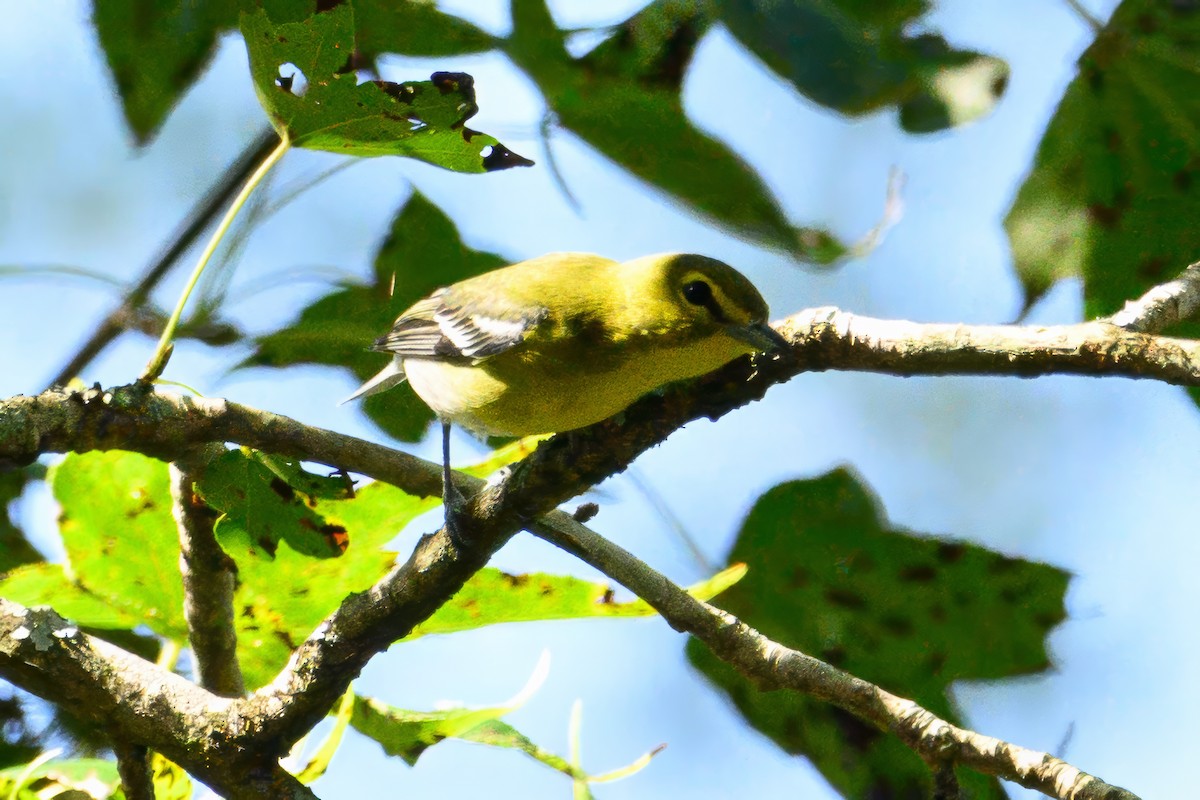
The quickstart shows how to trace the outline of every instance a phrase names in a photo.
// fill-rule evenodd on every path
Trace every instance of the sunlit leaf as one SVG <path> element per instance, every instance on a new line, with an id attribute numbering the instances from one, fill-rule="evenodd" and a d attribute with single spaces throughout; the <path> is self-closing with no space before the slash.
<path id="1" fill-rule="evenodd" d="M 477 111 L 473 78 L 463 73 L 435 72 L 430 80 L 399 83 L 358 79 L 356 16 L 350 3 L 339 3 L 299 21 L 273 23 L 264 8 L 241 16 L 241 27 L 250 57 L 251 74 L 260 98 L 277 129 L 297 146 L 363 156 L 406 155 L 458 172 L 486 172 L 533 163 L 507 149 L 493 137 L 467 128 L 465 124 Z"/>
<path id="2" fill-rule="evenodd" d="M 959 721 L 946 689 L 956 680 L 1001 678 L 1040 672 L 1051 665 L 1043 642 L 1048 631 L 1064 618 L 1063 599 L 1068 576 L 1052 567 L 1011 558 L 968 543 L 925 537 L 884 527 L 875 500 L 844 470 L 817 479 L 783 484 L 763 494 L 748 516 L 730 557 L 748 562 L 749 577 L 727 592 L 718 604 L 771 638 L 820 658 L 899 695 L 913 699 L 945 719 Z M 896 738 L 832 706 L 794 692 L 762 692 L 694 639 L 688 646 L 689 658 L 733 700 L 748 721 L 788 752 L 809 757 L 833 786 L 846 797 L 932 795 L 928 766 Z M 969 772 L 961 774 L 965 790 L 974 798 L 1003 797 L 998 785 Z"/>
<path id="3" fill-rule="evenodd" d="M 151 754 L 151 772 L 153 783 L 155 800 L 190 800 L 193 796 L 194 788 L 190 777 L 182 768 L 159 753 L 155 752 Z"/>
<path id="4" fill-rule="evenodd" d="M 167 470 L 165 463 L 130 452 L 113 451 L 69 455 L 51 471 L 50 479 L 54 494 L 61 507 L 59 526 L 66 552 L 70 577 L 96 597 L 133 616 L 159 634 L 181 641 L 188 635 L 182 614 L 183 593 L 178 564 L 179 555 L 178 536 L 171 510 Z"/>
<path id="5" fill-rule="evenodd" d="M 340 747 L 346 730 L 349 726 L 356 704 L 356 697 L 352 689 L 348 688 L 344 694 L 335 713 L 333 726 L 313 755 L 296 775 L 297 779 L 307 786 L 322 776 L 327 770 L 334 756 Z"/>
<path id="6" fill-rule="evenodd" d="M 499 705 L 483 708 L 457 708 L 433 712 L 417 712 L 394 708 L 377 700 L 358 697 L 355 701 L 350 724 L 359 732 L 377 741 L 389 755 L 402 757 L 411 766 L 428 747 L 447 738 L 462 738 L 482 724 L 493 721 L 523 706 L 544 683 L 549 671 L 549 654 L 544 652 L 525 686 L 511 699 Z"/>
<path id="7" fill-rule="evenodd" d="M 425 622 L 417 626 L 411 636 L 456 632 L 501 623 L 599 617 L 638 617 L 655 615 L 655 611 L 643 601 L 615 602 L 611 586 L 573 577 L 541 573 L 511 574 L 492 568 L 485 568 L 474 575 L 452 599 L 442 606 Z M 737 564 L 688 589 L 690 594 L 704 600 L 710 599 L 738 582 L 746 573 L 745 565 Z"/>
<path id="8" fill-rule="evenodd" d="M 0 770 L 0 796 L 14 800 L 44 800 L 48 798 L 70 798 L 74 800 L 114 800 L 125 797 L 120 790 L 120 782 L 115 762 L 92 758 L 67 759 L 51 758 L 37 760 L 26 765 L 20 765 Z"/>

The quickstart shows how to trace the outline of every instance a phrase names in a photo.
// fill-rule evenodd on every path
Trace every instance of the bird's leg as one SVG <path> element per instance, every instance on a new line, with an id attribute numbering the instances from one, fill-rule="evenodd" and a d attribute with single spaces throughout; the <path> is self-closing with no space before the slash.
<path id="1" fill-rule="evenodd" d="M 458 518 L 465 504 L 464 497 L 453 483 L 450 465 L 450 434 L 451 426 L 449 421 L 442 419 L 443 497 L 445 524 L 448 535 L 457 548 L 465 549 L 465 543 L 458 525 Z"/>

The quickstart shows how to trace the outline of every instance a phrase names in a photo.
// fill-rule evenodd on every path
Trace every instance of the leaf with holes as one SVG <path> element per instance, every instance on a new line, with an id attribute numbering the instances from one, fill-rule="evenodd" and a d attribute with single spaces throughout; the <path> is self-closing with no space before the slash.
<path id="1" fill-rule="evenodd" d="M 429 81 L 397 83 L 374 80 L 360 81 L 357 71 L 357 32 L 353 7 L 343 2 L 298 21 L 273 23 L 264 8 L 241 16 L 241 27 L 250 57 L 251 74 L 259 97 L 277 129 L 297 146 L 363 156 L 403 155 L 459 172 L 485 172 L 533 164 L 488 135 L 470 129 L 464 124 L 478 111 L 472 77 L 464 73 L 436 72 Z"/>
<path id="2" fill-rule="evenodd" d="M 1063 600 L 1068 576 L 1054 567 L 1010 558 L 970 544 L 920 536 L 883 527 L 876 502 L 851 475 L 841 469 L 816 480 L 785 483 L 763 494 L 748 515 L 730 557 L 749 563 L 749 577 L 724 595 L 720 605 L 773 639 L 824 660 L 920 704 L 948 721 L 959 717 L 946 689 L 954 680 L 995 679 L 1039 672 L 1050 666 L 1043 638 L 1064 617 Z M 899 740 L 830 705 L 794 692 L 763 692 L 693 639 L 688 645 L 689 659 L 730 697 L 748 721 L 789 753 L 808 756 L 843 796 L 931 796 L 929 768 Z M 974 798 L 1002 798 L 997 783 L 974 774 L 963 774 L 964 787 Z"/>

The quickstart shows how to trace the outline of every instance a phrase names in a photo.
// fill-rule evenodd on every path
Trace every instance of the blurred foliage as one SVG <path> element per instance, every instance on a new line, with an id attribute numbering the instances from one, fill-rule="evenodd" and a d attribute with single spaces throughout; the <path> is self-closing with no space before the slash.
<path id="1" fill-rule="evenodd" d="M 16 567 L 41 561 L 43 557 L 27 540 L 10 515 L 9 506 L 22 495 L 30 481 L 34 479 L 35 471 L 27 468 L 4 472 L 0 470 L 0 576 Z"/>
<path id="2" fill-rule="evenodd" d="M 1148 0 L 1125 0 L 1078 61 L 1078 73 L 1066 91 L 1043 137 L 1033 167 L 1005 220 L 1017 268 L 1031 306 L 1060 278 L 1077 276 L 1083 280 L 1086 316 L 1106 316 L 1195 261 L 1200 248 L 1200 228 L 1184 222 L 1200 215 L 1200 65 L 1195 52 L 1200 39 L 1200 6 L 1191 2 L 1161 3 Z M 1200 336 L 1200 325 L 1194 322 L 1179 327 L 1182 335 Z"/>
<path id="3" fill-rule="evenodd" d="M 258 339 L 256 350 L 241 366 L 283 367 L 306 362 L 349 368 L 362 381 L 386 365 L 390 357 L 367 349 L 371 342 L 386 333 L 402 311 L 437 288 L 507 264 L 502 256 L 467 248 L 451 219 L 418 192 L 414 192 L 395 217 L 389 234 L 375 260 L 373 284 L 341 287 L 304 308 L 295 322 Z M 434 416 L 405 383 L 387 392 L 366 398 L 362 404 L 368 416 L 391 436 L 404 441 L 418 441 Z"/>
<path id="4" fill-rule="evenodd" d="M 44 757 L 0 770 L 0 795 L 13 800 L 47 800 L 52 797 L 64 800 L 122 800 L 125 796 L 121 789 L 115 762 L 92 758 L 65 759 Z"/>
<path id="5" fill-rule="evenodd" d="M 215 52 L 219 34 L 237 24 L 239 0 L 93 0 L 93 22 L 109 65 L 127 122 L 139 143 L 147 143 L 183 95 L 197 79 Z"/>
<path id="6" fill-rule="evenodd" d="M 919 536 L 883 527 L 875 499 L 843 469 L 814 480 L 785 483 L 766 492 L 749 513 L 729 558 L 748 563 L 750 576 L 723 596 L 721 606 L 772 639 L 816 657 L 918 703 L 944 719 L 962 724 L 947 689 L 954 680 L 1003 678 L 1040 672 L 1051 665 L 1043 643 L 1047 633 L 1065 617 L 1063 601 L 1068 575 L 1052 567 L 1010 558 L 971 544 Z M 688 644 L 688 657 L 714 684 L 726 692 L 748 721 L 788 752 L 809 757 L 832 785 L 846 797 L 931 797 L 930 769 L 898 739 L 828 704 L 791 691 L 764 692 L 693 639 Z M 1002 798 L 1000 786 L 974 772 L 961 775 L 966 798 Z"/>
<path id="7" fill-rule="evenodd" d="M 915 35 L 909 33 L 931 9 L 927 0 L 885 0 L 881 2 L 845 0 L 715 0 L 719 18 L 739 41 L 811 100 L 847 115 L 863 115 L 896 105 L 902 127 L 912 133 L 934 132 L 969 122 L 990 112 L 1006 88 L 1008 68 L 1002 60 L 976 52 L 953 49 L 942 36 L 927 32 Z"/>
<path id="8" fill-rule="evenodd" d="M 688 208 L 749 239 L 813 263 L 830 264 L 853 251 L 823 229 L 793 225 L 759 175 L 727 146 L 693 126 L 682 106 L 681 89 L 695 46 L 715 22 L 723 23 L 751 52 L 810 99 L 844 114 L 858 115 L 896 106 L 904 129 L 924 133 L 968 122 L 990 111 L 1004 89 L 1008 67 L 993 57 L 954 48 L 935 32 L 907 33 L 930 9 L 923 0 L 864 3 L 859 0 L 655 0 L 612 29 L 595 49 L 576 58 L 566 51 L 570 32 L 557 26 L 544 0 L 511 0 L 512 34 L 500 40 L 423 0 L 359 0 L 322 6 L 313 0 L 241 0 L 242 24 L 257 89 L 275 124 L 303 146 L 364 155 L 404 154 L 460 171 L 478 171 L 528 163 L 491 138 L 462 127 L 476 109 L 471 75 L 438 72 L 430 82 L 359 81 L 387 53 L 438 58 L 501 49 L 535 81 L 557 123 L 581 137 L 608 158 Z M 117 4 L 97 3 L 96 22 L 131 128 L 144 141 L 198 75 L 219 32 L 236 25 L 238 0 L 193 0 L 181 5 L 154 0 L 124 0 Z"/>
<path id="9" fill-rule="evenodd" d="M 93 18 L 129 127 L 144 144 L 199 76 L 222 32 L 242 30 L 256 88 L 273 123 L 302 146 L 360 155 L 398 154 L 466 172 L 520 164 L 497 140 L 464 127 L 477 109 L 472 76 L 444 71 L 412 83 L 372 80 L 380 55 L 444 57 L 495 50 L 508 56 L 538 86 L 554 123 L 684 207 L 753 242 L 818 264 L 836 261 L 849 249 L 826 231 L 794 224 L 755 168 L 687 118 L 681 94 L 697 44 L 718 24 L 804 97 L 848 116 L 896 108 L 900 126 L 913 133 L 942 130 L 989 113 L 1004 89 L 1008 67 L 992 56 L 956 48 L 924 24 L 928 0 L 655 0 L 599 34 L 599 43 L 581 55 L 568 50 L 574 33 L 558 26 L 544 0 L 512 0 L 512 33 L 500 39 L 422 0 L 359 0 L 319 4 L 314 0 L 95 0 Z M 750 564 L 750 577 L 730 591 L 721 604 L 768 635 L 913 699 L 948 720 L 958 717 L 946 690 L 954 680 L 1006 678 L 1048 668 L 1044 636 L 1062 617 L 1066 576 L 1050 567 L 1012 559 L 972 545 L 885 529 L 873 499 L 845 472 L 784 485 L 767 492 L 750 513 L 731 557 Z M 1126 0 L 1085 53 L 1006 222 L 1030 304 L 1062 276 L 1081 276 L 1089 315 L 1107 314 L 1192 260 L 1200 242 L 1184 220 L 1194 217 L 1200 97 L 1193 46 L 1200 37 L 1200 11 L 1194 3 Z M 438 504 L 377 483 L 355 490 L 344 476 L 313 476 L 294 462 L 233 450 L 196 487 L 217 515 L 216 534 L 236 565 L 239 654 L 248 685 L 262 685 L 349 592 L 362 591 L 392 567 L 395 554 L 383 548 L 411 521 Z M 48 603 L 86 629 L 153 657 L 160 640 L 187 641 L 165 464 L 126 452 L 70 456 L 51 473 L 67 564 L 45 564 L 4 511 L 0 516 L 0 594 L 26 604 Z M 366 349 L 406 307 L 435 289 L 505 264 L 505 257 L 467 247 L 453 221 L 418 192 L 398 211 L 366 285 L 343 285 L 306 307 L 292 324 L 260 337 L 243 366 L 335 365 L 366 379 L 389 358 Z M 763 694 L 693 641 L 688 655 L 754 725 L 789 752 L 808 756 L 846 797 L 929 796 L 929 770 L 898 740 L 824 704 L 790 693 Z M 503 622 L 649 614 L 644 602 L 615 603 L 609 587 L 571 577 L 484 570 L 412 635 L 461 631 Z M 448 736 L 516 748 L 563 772 L 571 769 L 500 720 L 502 708 L 416 713 L 355 697 L 343 718 L 411 763 L 430 744 Z M 0 792 L 15 797 L 54 796 L 58 788 L 108 798 L 116 788 L 110 763 L 78 760 L 19 766 L 0 772 Z M 433 414 L 402 386 L 363 402 L 367 415 L 394 438 L 420 438 Z M 0 708 L 7 733 L 2 758 L 27 762 L 32 755 L 19 704 Z M 155 768 L 163 796 L 187 796 L 186 778 L 164 763 Z M 0 510 L 22 493 L 30 474 L 0 473 Z M 734 584 L 745 570 L 735 567 L 692 589 L 705 598 Z M 1000 797 L 995 782 L 963 774 L 967 797 Z M 509 449 L 484 467 L 488 471 L 517 451 Z"/>

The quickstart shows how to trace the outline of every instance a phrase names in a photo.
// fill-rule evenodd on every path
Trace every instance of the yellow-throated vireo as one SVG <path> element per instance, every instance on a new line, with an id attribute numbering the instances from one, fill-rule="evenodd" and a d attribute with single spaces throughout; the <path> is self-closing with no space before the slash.
<path id="1" fill-rule="evenodd" d="M 420 398 L 439 416 L 443 426 L 443 475 L 447 528 L 454 535 L 453 513 L 459 500 L 449 476 L 449 430 L 452 422 L 480 434 L 520 436 L 577 429 L 613 416 L 643 395 L 675 381 L 703 375 L 741 356 L 786 344 L 767 324 L 768 307 L 755 286 L 735 269 L 715 259 L 693 254 L 658 254 L 621 263 L 592 254 L 554 253 L 491 271 L 438 290 L 405 310 L 371 349 L 395 355 L 391 363 L 347 399 L 378 393 L 407 380 Z"/>

